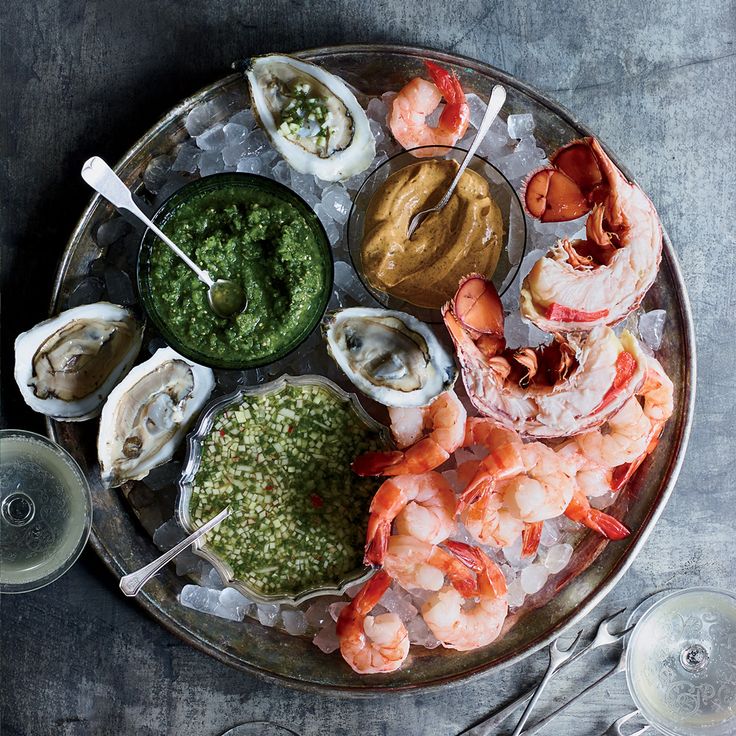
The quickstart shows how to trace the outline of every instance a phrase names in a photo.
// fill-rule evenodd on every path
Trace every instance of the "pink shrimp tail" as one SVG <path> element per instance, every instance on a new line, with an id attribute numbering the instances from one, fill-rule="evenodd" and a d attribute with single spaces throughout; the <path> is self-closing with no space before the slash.
<path id="1" fill-rule="evenodd" d="M 339 615 L 336 627 L 336 633 L 338 637 L 342 636 L 356 619 L 363 619 L 374 607 L 379 601 L 391 583 L 391 578 L 385 570 L 381 570 L 367 581 L 348 606 L 342 609 Z"/>
<path id="2" fill-rule="evenodd" d="M 505 578 L 498 565 L 494 562 L 480 549 L 459 541 L 448 541 L 443 544 L 469 568 L 478 574 L 480 591 L 487 585 L 497 597 L 505 596 L 507 592 L 507 586 Z"/>
<path id="3" fill-rule="evenodd" d="M 530 556 L 536 553 L 540 542 L 543 526 L 543 522 L 526 523 L 522 535 L 522 547 L 521 556 L 524 557 Z"/>
<path id="4" fill-rule="evenodd" d="M 576 493 L 565 511 L 565 515 L 572 520 L 578 522 L 612 540 L 619 540 L 628 536 L 630 532 L 623 524 L 613 517 L 597 509 L 593 509 L 584 495 L 580 493 Z"/>
<path id="5" fill-rule="evenodd" d="M 379 565 L 383 563 L 388 546 L 391 529 L 391 521 L 382 520 L 377 514 L 372 514 L 369 518 L 364 557 L 364 563 Z"/>
<path id="6" fill-rule="evenodd" d="M 425 65 L 434 83 L 440 91 L 447 103 L 439 119 L 438 126 L 442 129 L 462 137 L 467 129 L 469 121 L 469 110 L 464 92 L 456 75 L 449 72 L 433 62 L 425 60 Z"/>
<path id="7" fill-rule="evenodd" d="M 356 458 L 351 467 L 356 474 L 363 476 L 370 476 L 379 475 L 392 476 L 410 474 L 419 474 L 433 470 L 443 464 L 449 457 L 449 453 L 430 437 L 425 437 L 414 445 L 403 452 L 399 451 L 385 452 L 369 452 Z"/>
<path id="8" fill-rule="evenodd" d="M 352 463 L 351 468 L 356 474 L 363 477 L 368 476 L 382 475 L 387 470 L 401 462 L 404 458 L 404 453 L 399 451 L 385 452 L 371 451 L 359 456 Z"/>

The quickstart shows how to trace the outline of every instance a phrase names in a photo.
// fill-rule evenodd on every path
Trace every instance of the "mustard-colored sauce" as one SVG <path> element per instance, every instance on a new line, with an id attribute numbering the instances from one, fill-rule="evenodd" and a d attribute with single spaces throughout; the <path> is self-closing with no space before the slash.
<path id="1" fill-rule="evenodd" d="M 453 296 L 462 277 L 475 271 L 490 278 L 495 270 L 502 244 L 503 226 L 500 209 L 491 196 L 488 182 L 475 171 L 466 170 L 449 202 L 441 211 L 426 218 L 409 240 L 407 236 L 408 223 L 416 213 L 434 206 L 445 193 L 458 169 L 458 164 L 453 160 L 429 160 L 410 165 L 392 174 L 372 198 L 367 211 L 361 252 L 362 266 L 365 277 L 374 288 L 420 307 L 438 308 Z"/>

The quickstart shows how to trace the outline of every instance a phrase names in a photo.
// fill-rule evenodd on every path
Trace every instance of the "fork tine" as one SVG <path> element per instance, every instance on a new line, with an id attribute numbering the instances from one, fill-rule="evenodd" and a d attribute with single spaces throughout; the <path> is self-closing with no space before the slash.
<path id="1" fill-rule="evenodd" d="M 558 650 L 559 651 L 564 653 L 569 652 L 575 647 L 583 634 L 583 630 L 580 630 L 577 634 L 575 638 L 572 642 L 566 649 L 562 649 L 558 646 L 559 640 L 555 641 L 555 645 Z"/>
<path id="2" fill-rule="evenodd" d="M 623 608 L 606 617 L 600 622 L 599 626 L 603 625 L 607 627 L 608 624 L 622 613 L 626 611 L 626 608 Z"/>

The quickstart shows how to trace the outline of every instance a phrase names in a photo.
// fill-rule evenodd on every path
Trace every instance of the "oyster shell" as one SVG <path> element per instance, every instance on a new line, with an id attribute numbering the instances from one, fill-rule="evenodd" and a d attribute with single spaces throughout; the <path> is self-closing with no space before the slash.
<path id="1" fill-rule="evenodd" d="M 154 468 L 168 461 L 211 392 L 214 385 L 213 370 L 189 361 L 169 347 L 158 350 L 150 359 L 135 367 L 111 393 L 102 410 L 98 440 L 98 455 L 103 483 L 108 487 L 116 487 L 129 480 L 137 480 L 144 477 Z"/>
<path id="2" fill-rule="evenodd" d="M 438 395 L 452 387 L 457 377 L 457 370 L 451 353 L 443 347 L 428 325 L 406 313 L 376 308 L 355 307 L 338 311 L 328 315 L 323 324 L 323 331 L 330 354 L 352 383 L 361 391 L 378 402 L 390 407 L 414 407 L 427 405 Z"/>
<path id="3" fill-rule="evenodd" d="M 366 169 L 375 157 L 375 144 L 367 116 L 355 97 L 342 80 L 321 67 L 289 56 L 272 54 L 251 59 L 246 74 L 255 115 L 274 147 L 295 170 L 331 181 L 346 179 Z"/>
<path id="4" fill-rule="evenodd" d="M 34 410 L 61 421 L 81 421 L 96 416 L 108 395 L 115 385 L 130 369 L 140 349 L 143 331 L 142 326 L 129 309 L 107 302 L 98 302 L 73 308 L 39 324 L 18 336 L 15 342 L 15 378 L 25 402 Z"/>

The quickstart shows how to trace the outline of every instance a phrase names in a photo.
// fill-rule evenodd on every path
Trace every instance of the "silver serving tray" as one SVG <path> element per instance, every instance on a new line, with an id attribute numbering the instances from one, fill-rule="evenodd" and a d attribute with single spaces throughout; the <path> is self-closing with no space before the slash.
<path id="1" fill-rule="evenodd" d="M 181 607 L 176 598 L 184 583 L 169 566 L 136 597 L 146 611 L 168 629 L 201 650 L 232 666 L 311 691 L 340 691 L 357 695 L 400 690 L 428 689 L 513 664 L 542 647 L 585 616 L 617 583 L 645 542 L 671 494 L 683 460 L 692 419 L 695 389 L 695 343 L 691 312 L 681 273 L 669 237 L 663 232 L 664 250 L 658 278 L 644 301 L 644 309 L 663 308 L 668 312 L 667 332 L 658 355 L 675 385 L 675 411 L 654 454 L 647 459 L 611 509 L 633 530 L 626 540 L 612 544 L 591 533 L 576 548 L 572 563 L 526 603 L 520 613 L 508 618 L 505 634 L 488 647 L 468 652 L 413 647 L 410 658 L 400 670 L 389 675 L 357 676 L 337 654 L 326 656 L 306 638 L 294 638 L 249 619 L 238 624 Z M 422 59 L 429 58 L 456 71 L 465 89 L 487 96 L 495 82 L 505 84 L 508 94 L 502 114 L 534 112 L 536 137 L 548 152 L 579 136 L 592 135 L 571 113 L 510 75 L 473 59 L 428 50 L 398 46 L 353 45 L 313 49 L 296 55 L 320 63 L 368 95 L 400 88 L 406 80 L 423 72 Z M 176 487 L 152 489 L 142 483 L 129 483 L 121 489 L 102 488 L 95 452 L 96 422 L 61 423 L 48 420 L 48 434 L 72 454 L 89 477 L 96 509 L 90 543 L 117 578 L 142 566 L 159 554 L 150 537 L 156 527 L 171 516 L 175 501 Z M 183 124 L 187 113 L 202 101 L 214 101 L 224 119 L 246 104 L 247 88 L 242 76 L 233 74 L 206 87 L 174 108 L 132 147 L 117 165 L 117 172 L 130 187 L 139 188 L 145 167 L 154 156 L 165 154 L 188 136 Z M 102 254 L 93 237 L 98 226 L 114 216 L 110 206 L 96 196 L 83 214 L 63 254 L 51 300 L 52 313 L 65 308 L 72 290 L 85 278 L 93 261 Z M 632 176 L 612 154 L 612 159 L 631 180 Z"/>

